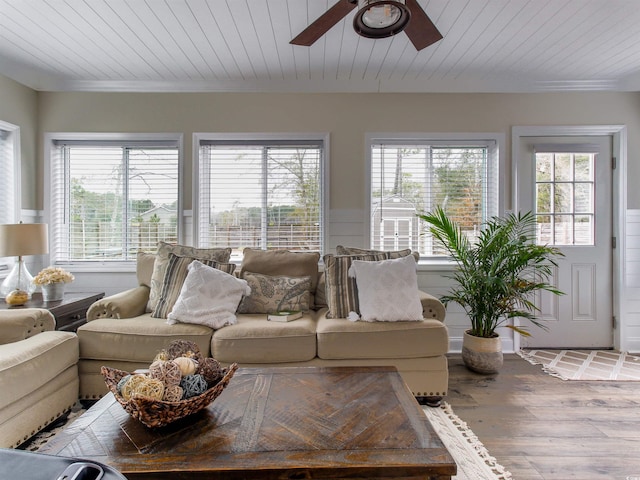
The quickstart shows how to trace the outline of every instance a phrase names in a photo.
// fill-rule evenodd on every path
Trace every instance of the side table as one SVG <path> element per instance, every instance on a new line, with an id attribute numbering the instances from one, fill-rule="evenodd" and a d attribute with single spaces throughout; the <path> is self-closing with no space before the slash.
<path id="1" fill-rule="evenodd" d="M 42 298 L 42 294 L 38 292 L 33 294 L 31 299 L 23 305 L 19 306 L 11 306 L 0 300 L 0 309 L 41 308 L 49 310 L 54 316 L 56 320 L 56 330 L 68 331 L 75 332 L 78 327 L 86 323 L 86 312 L 90 305 L 96 301 L 104 297 L 105 293 L 65 293 L 63 299 L 58 301 L 45 302 Z"/>

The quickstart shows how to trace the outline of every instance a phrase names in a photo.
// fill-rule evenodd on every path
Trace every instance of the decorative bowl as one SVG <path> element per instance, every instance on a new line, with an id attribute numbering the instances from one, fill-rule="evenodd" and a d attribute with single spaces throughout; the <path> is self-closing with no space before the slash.
<path id="1" fill-rule="evenodd" d="M 118 390 L 118 382 L 130 373 L 128 372 L 104 366 L 101 367 L 101 372 L 109 389 L 114 395 L 116 399 L 131 416 L 150 428 L 162 427 L 199 411 L 205 408 L 218 397 L 227 386 L 239 366 L 234 363 L 227 368 L 223 368 L 223 378 L 201 394 L 190 398 L 174 402 L 159 400 L 144 396 L 134 396 L 127 400 L 122 397 Z"/>

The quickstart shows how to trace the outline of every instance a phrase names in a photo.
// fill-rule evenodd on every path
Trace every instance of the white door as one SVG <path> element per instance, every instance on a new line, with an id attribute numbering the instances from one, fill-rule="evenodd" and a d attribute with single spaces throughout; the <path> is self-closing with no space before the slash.
<path id="1" fill-rule="evenodd" d="M 537 232 L 537 243 L 552 245 L 560 249 L 565 256 L 560 259 L 552 281 L 565 295 L 559 297 L 545 292 L 537 296 L 536 303 L 541 309 L 539 317 L 547 327 L 546 331 L 530 325 L 531 337 L 522 337 L 522 347 L 551 348 L 609 348 L 613 347 L 612 198 L 612 142 L 609 136 L 591 137 L 521 137 L 517 160 L 517 204 L 520 211 L 534 211 L 538 219 Z"/>

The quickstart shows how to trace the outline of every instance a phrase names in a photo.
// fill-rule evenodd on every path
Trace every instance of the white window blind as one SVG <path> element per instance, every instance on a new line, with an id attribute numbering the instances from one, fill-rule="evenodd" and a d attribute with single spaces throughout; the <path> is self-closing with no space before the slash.
<path id="1" fill-rule="evenodd" d="M 387 250 L 410 248 L 427 257 L 445 255 L 444 251 L 433 242 L 424 225 L 415 215 L 433 210 L 437 206 L 442 206 L 450 217 L 459 223 L 470 237 L 476 237 L 483 222 L 497 213 L 497 147 L 494 141 L 416 142 L 388 140 L 371 142 L 371 248 Z"/>
<path id="2" fill-rule="evenodd" d="M 0 224 L 13 223 L 18 222 L 18 209 L 19 201 L 18 196 L 19 190 L 18 185 L 19 179 L 19 175 L 17 159 L 17 127 L 0 122 Z M 13 258 L 0 258 L 0 276 L 8 271 L 14 260 Z"/>
<path id="3" fill-rule="evenodd" d="M 0 125 L 0 219 L 0 223 L 14 223 L 16 219 L 16 188 L 17 178 L 15 152 L 12 131 L 5 129 Z"/>
<path id="4" fill-rule="evenodd" d="M 197 234 L 199 247 L 233 247 L 233 258 L 240 258 L 242 251 L 245 247 L 268 249 L 320 251 L 322 246 L 322 169 L 324 150 L 322 141 L 243 141 L 201 140 L 198 171 L 198 203 Z"/>
<path id="5" fill-rule="evenodd" d="M 51 157 L 51 220 L 50 231 L 54 263 L 127 261 L 134 260 L 138 251 L 156 252 L 158 241 L 176 242 L 178 237 L 178 217 L 179 149 L 176 141 L 97 141 L 85 140 L 73 141 L 55 140 Z"/>

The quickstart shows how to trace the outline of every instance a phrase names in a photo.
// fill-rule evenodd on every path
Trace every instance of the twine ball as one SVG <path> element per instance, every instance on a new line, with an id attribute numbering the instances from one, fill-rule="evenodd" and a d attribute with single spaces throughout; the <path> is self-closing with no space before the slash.
<path id="1" fill-rule="evenodd" d="M 157 400 L 161 400 L 164 393 L 164 385 L 161 381 L 142 374 L 135 374 L 122 386 L 121 393 L 122 397 L 127 401 L 136 396 L 145 396 Z"/>
<path id="2" fill-rule="evenodd" d="M 223 376 L 223 372 L 222 368 L 220 364 L 216 359 L 209 357 L 204 359 L 199 363 L 197 372 L 203 376 L 207 382 L 209 386 L 212 386 L 218 382 Z"/>
<path id="3" fill-rule="evenodd" d="M 147 379 L 146 375 L 140 374 L 133 375 L 128 375 L 128 380 L 122 385 L 121 390 L 121 394 L 125 401 L 127 401 L 132 397 L 136 390 L 139 385 Z"/>
<path id="4" fill-rule="evenodd" d="M 197 366 L 197 362 L 193 358 L 183 357 L 177 357 L 172 361 L 179 366 L 182 376 L 192 375 L 196 372 Z"/>
<path id="5" fill-rule="evenodd" d="M 179 365 L 172 361 L 155 360 L 149 367 L 149 376 L 159 380 L 166 386 L 179 385 L 182 375 Z"/>
<path id="6" fill-rule="evenodd" d="M 184 394 L 183 388 L 178 385 L 170 385 L 165 387 L 163 398 L 164 401 L 173 402 L 177 402 L 181 400 Z"/>
<path id="7" fill-rule="evenodd" d="M 202 394 L 207 390 L 208 386 L 206 381 L 202 375 L 198 374 L 194 374 L 192 375 L 188 375 L 183 377 L 180 385 L 184 391 L 183 399 L 185 399 Z"/>

